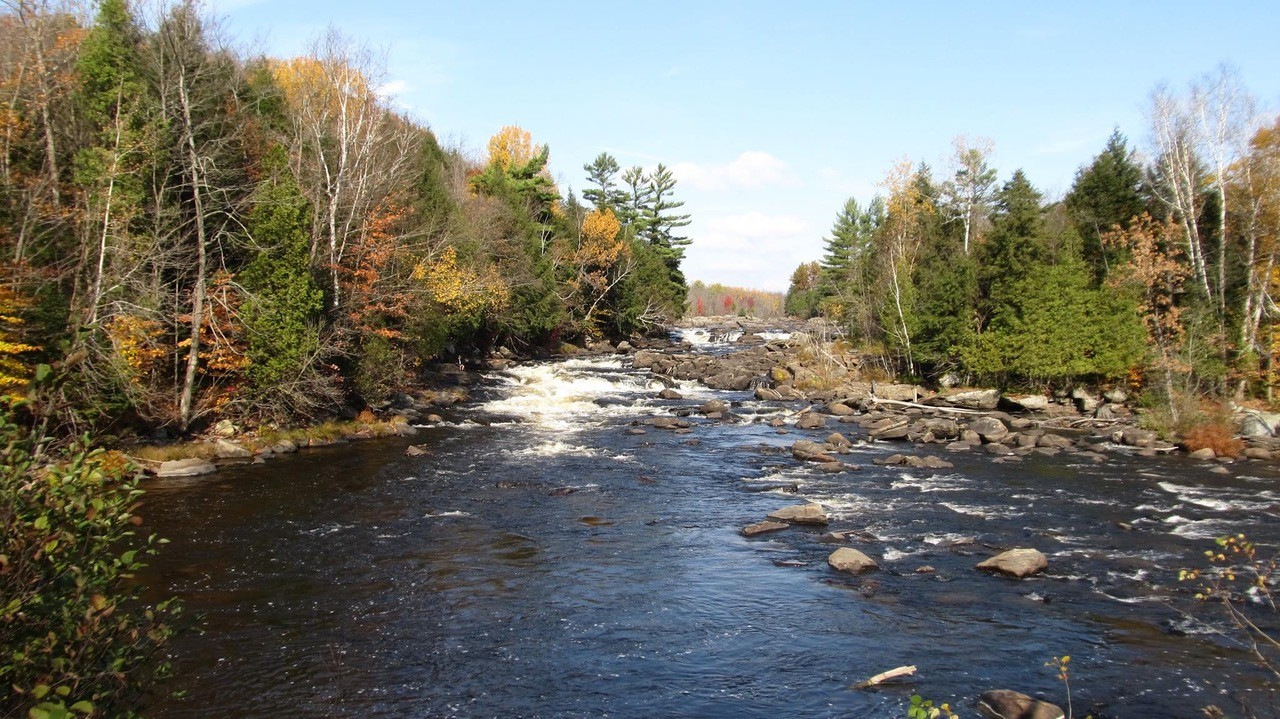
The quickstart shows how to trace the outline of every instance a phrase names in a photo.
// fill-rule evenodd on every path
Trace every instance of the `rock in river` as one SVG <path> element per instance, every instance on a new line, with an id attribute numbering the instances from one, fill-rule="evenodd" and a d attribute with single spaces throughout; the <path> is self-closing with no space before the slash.
<path id="1" fill-rule="evenodd" d="M 852 574 L 857 574 L 871 570 L 878 569 L 877 563 L 859 550 L 849 547 L 841 547 L 828 556 L 828 563 L 834 570 Z"/>
<path id="2" fill-rule="evenodd" d="M 828 524 L 828 519 L 821 504 L 814 503 L 805 503 L 782 508 L 767 515 L 768 519 L 789 522 L 796 524 L 823 525 Z"/>
<path id="3" fill-rule="evenodd" d="M 784 522 L 766 520 L 746 526 L 741 530 L 741 534 L 748 537 L 754 536 L 765 533 L 786 529 L 792 525 Z"/>
<path id="4" fill-rule="evenodd" d="M 1063 710 L 1055 705 L 1039 700 L 1018 692 L 1007 690 L 993 690 L 982 693 L 976 705 L 980 714 L 988 719 L 1061 719 L 1065 716 Z"/>
<path id="5" fill-rule="evenodd" d="M 1046 557 L 1038 550 L 1030 548 L 1016 548 L 1004 552 L 977 564 L 976 568 L 983 570 L 992 571 L 1018 578 L 1022 578 L 1036 574 L 1046 569 L 1048 565 Z"/>
<path id="6" fill-rule="evenodd" d="M 157 477 L 180 477 L 197 476 L 212 473 L 216 471 L 215 465 L 205 460 L 197 458 L 173 460 L 161 463 L 156 473 Z"/>

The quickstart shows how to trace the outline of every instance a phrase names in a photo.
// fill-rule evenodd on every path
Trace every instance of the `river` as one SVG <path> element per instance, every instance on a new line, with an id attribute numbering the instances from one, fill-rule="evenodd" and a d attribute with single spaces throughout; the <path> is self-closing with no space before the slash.
<path id="1" fill-rule="evenodd" d="M 683 401 L 656 400 L 661 384 L 617 357 L 522 365 L 492 376 L 470 404 L 414 437 L 321 448 L 196 479 L 150 481 L 144 511 L 150 528 L 172 541 L 145 577 L 158 595 L 179 595 L 205 629 L 180 636 L 173 648 L 177 676 L 146 711 L 153 717 L 901 717 L 912 693 L 955 704 L 967 718 L 980 691 L 1006 687 L 1065 703 L 1062 685 L 1045 662 L 1070 654 L 1075 713 L 1106 717 L 1194 717 L 1210 702 L 1236 713 L 1233 695 L 1246 696 L 1260 716 L 1278 715 L 1265 678 L 1243 652 L 1183 612 L 1214 616 L 1176 577 L 1224 532 L 1245 532 L 1269 547 L 1280 541 L 1280 484 L 1272 464 L 1240 463 L 1223 476 L 1182 458 L 1139 459 L 1115 452 L 1105 464 L 1065 455 L 996 465 L 985 455 L 947 455 L 954 471 L 872 466 L 871 459 L 904 450 L 899 443 L 860 444 L 847 460 L 863 465 L 863 471 L 829 475 L 797 464 L 785 450 L 806 431 L 781 434 L 766 421 L 798 406 L 757 402 L 748 395 L 682 384 Z M 831 528 L 865 532 L 857 546 L 881 563 L 882 571 L 853 578 L 828 569 L 821 530 L 796 528 L 747 540 L 738 529 L 802 498 L 824 503 L 832 516 Z M 729 399 L 746 422 L 730 424 L 692 418 L 694 432 L 636 431 L 633 422 L 712 399 Z M 975 562 L 1010 546 L 1036 546 L 1050 558 L 1047 575 L 1018 582 L 974 571 Z M 911 681 L 866 692 L 847 687 L 874 674 L 907 663 L 920 669 Z M 429 448 L 427 456 L 405 457 L 410 442 Z M 840 428 L 856 440 L 866 434 L 847 424 Z"/>

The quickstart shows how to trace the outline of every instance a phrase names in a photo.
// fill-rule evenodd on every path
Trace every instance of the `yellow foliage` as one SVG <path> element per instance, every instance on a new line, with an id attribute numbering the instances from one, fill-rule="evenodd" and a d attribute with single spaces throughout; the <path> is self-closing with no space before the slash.
<path id="1" fill-rule="evenodd" d="M 621 223 L 611 209 L 606 208 L 602 210 L 594 210 L 586 215 L 582 224 L 582 232 L 584 243 L 605 243 L 612 242 L 617 236 L 621 229 Z"/>
<path id="2" fill-rule="evenodd" d="M 128 369 L 131 381 L 138 383 L 140 377 L 148 374 L 163 362 L 167 354 L 164 343 L 165 331 L 158 321 L 132 315 L 117 315 L 106 323 L 105 329 L 116 355 Z"/>
<path id="3" fill-rule="evenodd" d="M 435 301 L 452 311 L 465 314 L 491 309 L 502 309 L 509 300 L 509 291 L 505 284 L 491 267 L 480 273 L 459 265 L 454 247 L 446 247 L 434 260 L 416 265 L 412 274 L 413 279 L 423 282 Z"/>
<path id="4" fill-rule="evenodd" d="M 31 377 L 31 369 L 21 358 L 22 354 L 38 350 L 38 347 L 21 342 L 18 334 L 23 321 L 19 314 L 29 307 L 29 302 L 15 291 L 7 287 L 0 287 L 0 397 L 11 400 L 18 398 L 19 392 L 26 387 Z"/>
<path id="5" fill-rule="evenodd" d="M 272 75 L 289 105 L 294 108 L 306 107 L 313 113 L 331 116 L 337 115 L 341 110 L 344 101 L 366 102 L 375 100 L 376 96 L 360 71 L 338 62 L 326 62 L 310 57 L 299 57 L 274 63 L 272 67 Z"/>
<path id="6" fill-rule="evenodd" d="M 531 133 L 515 125 L 504 127 L 492 136 L 488 142 L 489 164 L 497 164 L 502 170 L 507 170 L 514 166 L 526 164 L 536 155 L 539 150 L 532 142 Z"/>

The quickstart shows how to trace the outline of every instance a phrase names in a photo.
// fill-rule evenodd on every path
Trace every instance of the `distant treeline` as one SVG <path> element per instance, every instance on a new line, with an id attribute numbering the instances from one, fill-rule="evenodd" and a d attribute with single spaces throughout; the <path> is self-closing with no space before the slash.
<path id="1" fill-rule="evenodd" d="M 700 281 L 695 281 L 689 288 L 686 306 L 690 316 L 738 315 L 761 318 L 779 317 L 784 315 L 784 293 L 729 286 L 716 283 L 708 285 Z"/>
<path id="2" fill-rule="evenodd" d="M 665 168 L 621 170 L 607 154 L 588 165 L 584 201 L 556 187 L 547 169 L 549 151 L 516 126 L 501 129 L 480 158 L 440 146 L 429 128 L 398 110 L 378 91 L 385 81 L 374 54 L 333 30 L 315 40 L 306 56 L 289 59 L 239 56 L 193 0 L 152 6 L 144 16 L 123 0 L 104 0 L 92 10 L 69 2 L 14 0 L 0 16 L 0 352 L 0 387 L 10 398 L 29 397 L 25 412 L 66 428 L 197 428 L 218 417 L 289 423 L 380 400 L 414 379 L 425 361 L 499 343 L 525 348 L 646 331 L 683 314 L 686 289 L 680 266 L 686 240 L 672 173 Z"/>
<path id="3" fill-rule="evenodd" d="M 1232 71 L 1221 68 L 1179 95 L 1161 87 L 1150 103 L 1152 144 L 1144 157 L 1117 130 L 1092 162 L 1081 168 L 1065 198 L 1048 202 L 1019 169 L 1001 184 L 989 162 L 993 144 L 960 138 L 944 173 L 903 160 L 883 180 L 883 193 L 864 205 L 850 198 L 837 216 L 821 260 L 799 266 L 792 277 L 786 310 L 801 316 L 820 314 L 844 323 L 854 338 L 899 375 L 936 379 L 948 374 L 986 383 L 1058 388 L 1079 382 L 1128 383 L 1171 401 L 1182 396 L 1270 397 L 1276 381 L 1278 259 L 1280 255 L 1280 121 L 1260 115 Z"/>

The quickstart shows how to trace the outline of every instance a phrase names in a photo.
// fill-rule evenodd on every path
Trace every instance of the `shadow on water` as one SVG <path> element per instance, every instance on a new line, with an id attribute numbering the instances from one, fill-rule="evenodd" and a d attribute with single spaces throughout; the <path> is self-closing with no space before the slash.
<path id="1" fill-rule="evenodd" d="M 1218 531 L 1246 531 L 1271 544 L 1277 540 L 1275 476 L 1249 464 L 1225 478 L 1173 459 L 1138 462 L 1119 456 L 1101 465 L 1068 457 L 997 466 L 984 457 L 954 456 L 954 471 L 869 467 L 890 445 L 859 445 L 850 459 L 866 466 L 861 472 L 829 476 L 797 465 L 783 454 L 803 432 L 780 435 L 763 423 L 782 408 L 746 403 L 752 423 L 732 426 L 697 421 L 693 438 L 655 430 L 630 435 L 633 420 L 716 397 L 742 401 L 747 397 L 685 385 L 683 403 L 653 400 L 657 387 L 617 361 L 579 361 L 519 367 L 499 378 L 487 401 L 466 411 L 487 423 L 440 424 L 411 441 L 429 445 L 430 456 L 405 458 L 405 439 L 320 449 L 262 466 L 241 466 L 198 480 L 152 483 L 146 500 L 148 525 L 173 541 L 148 578 L 204 617 L 205 632 L 185 635 L 175 645 L 179 697 L 157 697 L 148 714 L 157 717 L 501 716 L 506 717 L 902 717 L 911 692 L 964 705 L 985 688 L 1007 687 L 1061 701 L 1061 688 L 1045 661 L 1069 653 L 1077 707 L 1105 704 L 1094 716 L 1194 716 L 1203 704 L 1231 705 L 1219 685 L 1262 693 L 1268 686 L 1241 652 L 1184 620 L 1190 597 L 1175 576 Z M 860 578 L 831 573 L 820 531 L 798 529 L 744 540 L 738 528 L 803 497 L 828 505 L 834 529 L 852 529 L 883 570 Z M 974 563 L 1008 546 L 1037 546 L 1051 558 L 1049 575 L 1019 583 L 974 572 Z M 903 663 L 920 667 L 913 684 L 854 692 L 847 685 Z"/>

